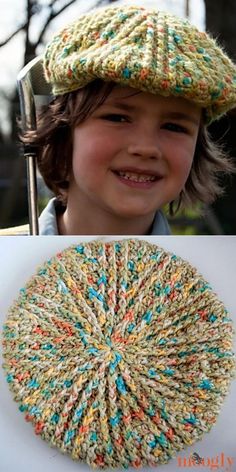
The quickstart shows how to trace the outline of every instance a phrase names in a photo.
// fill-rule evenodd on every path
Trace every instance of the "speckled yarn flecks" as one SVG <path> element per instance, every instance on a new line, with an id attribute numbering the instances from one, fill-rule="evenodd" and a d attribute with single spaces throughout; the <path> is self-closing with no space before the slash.
<path id="1" fill-rule="evenodd" d="M 99 79 L 132 87 L 142 91 L 160 95 L 181 97 L 191 101 L 203 108 L 206 123 L 210 122 L 236 106 L 236 66 L 214 39 L 204 32 L 200 31 L 185 19 L 179 18 L 166 12 L 134 6 L 109 7 L 84 14 L 56 34 L 47 46 L 44 56 L 44 67 L 46 80 L 51 84 L 54 95 L 59 95 L 80 89 L 95 79 Z"/>
<path id="2" fill-rule="evenodd" d="M 127 240 L 115 242 L 95 241 L 71 246 L 46 262 L 28 282 L 10 309 L 3 330 L 4 367 L 9 385 L 27 420 L 33 423 L 36 433 L 63 452 L 96 468 L 120 468 L 152 466 L 167 462 L 185 447 L 192 444 L 209 431 L 215 422 L 223 400 L 228 391 L 235 369 L 235 362 L 232 350 L 232 321 L 224 307 L 208 284 L 189 263 L 155 245 L 139 240 Z"/>

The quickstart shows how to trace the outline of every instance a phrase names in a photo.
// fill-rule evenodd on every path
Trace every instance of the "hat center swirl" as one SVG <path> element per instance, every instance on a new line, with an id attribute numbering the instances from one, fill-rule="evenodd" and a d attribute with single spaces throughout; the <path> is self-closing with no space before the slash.
<path id="1" fill-rule="evenodd" d="M 33 422 L 36 433 L 63 452 L 96 468 L 122 468 L 159 465 L 167 462 L 179 451 L 202 437 L 215 422 L 223 398 L 227 392 L 234 365 L 232 350 L 232 322 L 223 306 L 201 275 L 187 262 L 155 245 L 139 240 L 126 240 L 107 243 L 97 241 L 72 246 L 53 257 L 42 266 L 21 291 L 19 297 L 10 309 L 4 328 L 4 353 L 7 381 L 27 420 Z"/>

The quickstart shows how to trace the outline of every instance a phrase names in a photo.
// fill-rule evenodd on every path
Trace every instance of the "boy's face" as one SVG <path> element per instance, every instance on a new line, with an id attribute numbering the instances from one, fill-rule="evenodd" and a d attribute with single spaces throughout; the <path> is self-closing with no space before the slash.
<path id="1" fill-rule="evenodd" d="M 102 105 L 94 111 L 92 115 L 75 128 L 73 136 L 73 148 L 72 171 L 69 188 L 69 199 L 77 202 L 81 201 L 90 208 L 94 207 L 117 216 L 128 218 L 152 215 L 165 204 L 175 199 L 183 188 L 190 172 L 193 159 L 200 122 L 201 112 L 200 108 L 182 98 L 156 96 L 127 87 L 116 86 Z"/>

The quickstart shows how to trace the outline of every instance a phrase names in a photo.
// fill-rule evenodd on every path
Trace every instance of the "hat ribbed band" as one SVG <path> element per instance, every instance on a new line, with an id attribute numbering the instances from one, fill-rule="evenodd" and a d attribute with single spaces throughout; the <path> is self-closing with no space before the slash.
<path id="1" fill-rule="evenodd" d="M 83 461 L 95 468 L 103 468 L 153 466 L 167 462 L 186 446 L 191 445 L 215 424 L 223 399 L 228 392 L 235 365 L 232 349 L 232 321 L 222 303 L 202 276 L 187 262 L 155 245 L 139 240 L 123 240 L 116 242 L 95 241 L 71 246 L 46 262 L 21 290 L 19 296 L 10 309 L 4 327 L 3 347 L 7 382 L 27 420 L 33 423 L 36 434 L 74 459 Z"/>

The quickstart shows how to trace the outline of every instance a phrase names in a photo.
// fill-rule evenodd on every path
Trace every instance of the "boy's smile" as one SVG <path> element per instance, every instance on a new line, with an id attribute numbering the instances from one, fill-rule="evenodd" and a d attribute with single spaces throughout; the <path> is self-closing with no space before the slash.
<path id="1" fill-rule="evenodd" d="M 130 168 L 118 169 L 113 171 L 121 181 L 125 184 L 134 188 L 149 188 L 158 180 L 163 177 L 160 174 L 155 171 L 151 171 L 150 169 L 139 168 L 133 167 L 128 167 Z"/>
<path id="2" fill-rule="evenodd" d="M 151 224 L 156 211 L 169 202 L 177 198 L 184 186 L 190 171 L 193 159 L 200 122 L 201 110 L 195 105 L 182 98 L 157 96 L 127 87 L 115 86 L 106 100 L 82 123 L 74 129 L 73 142 L 72 172 L 69 185 L 67 210 L 77 214 L 78 221 L 88 218 L 115 219 L 119 221 L 125 221 L 127 226 L 132 221 L 145 222 L 146 231 Z"/>

